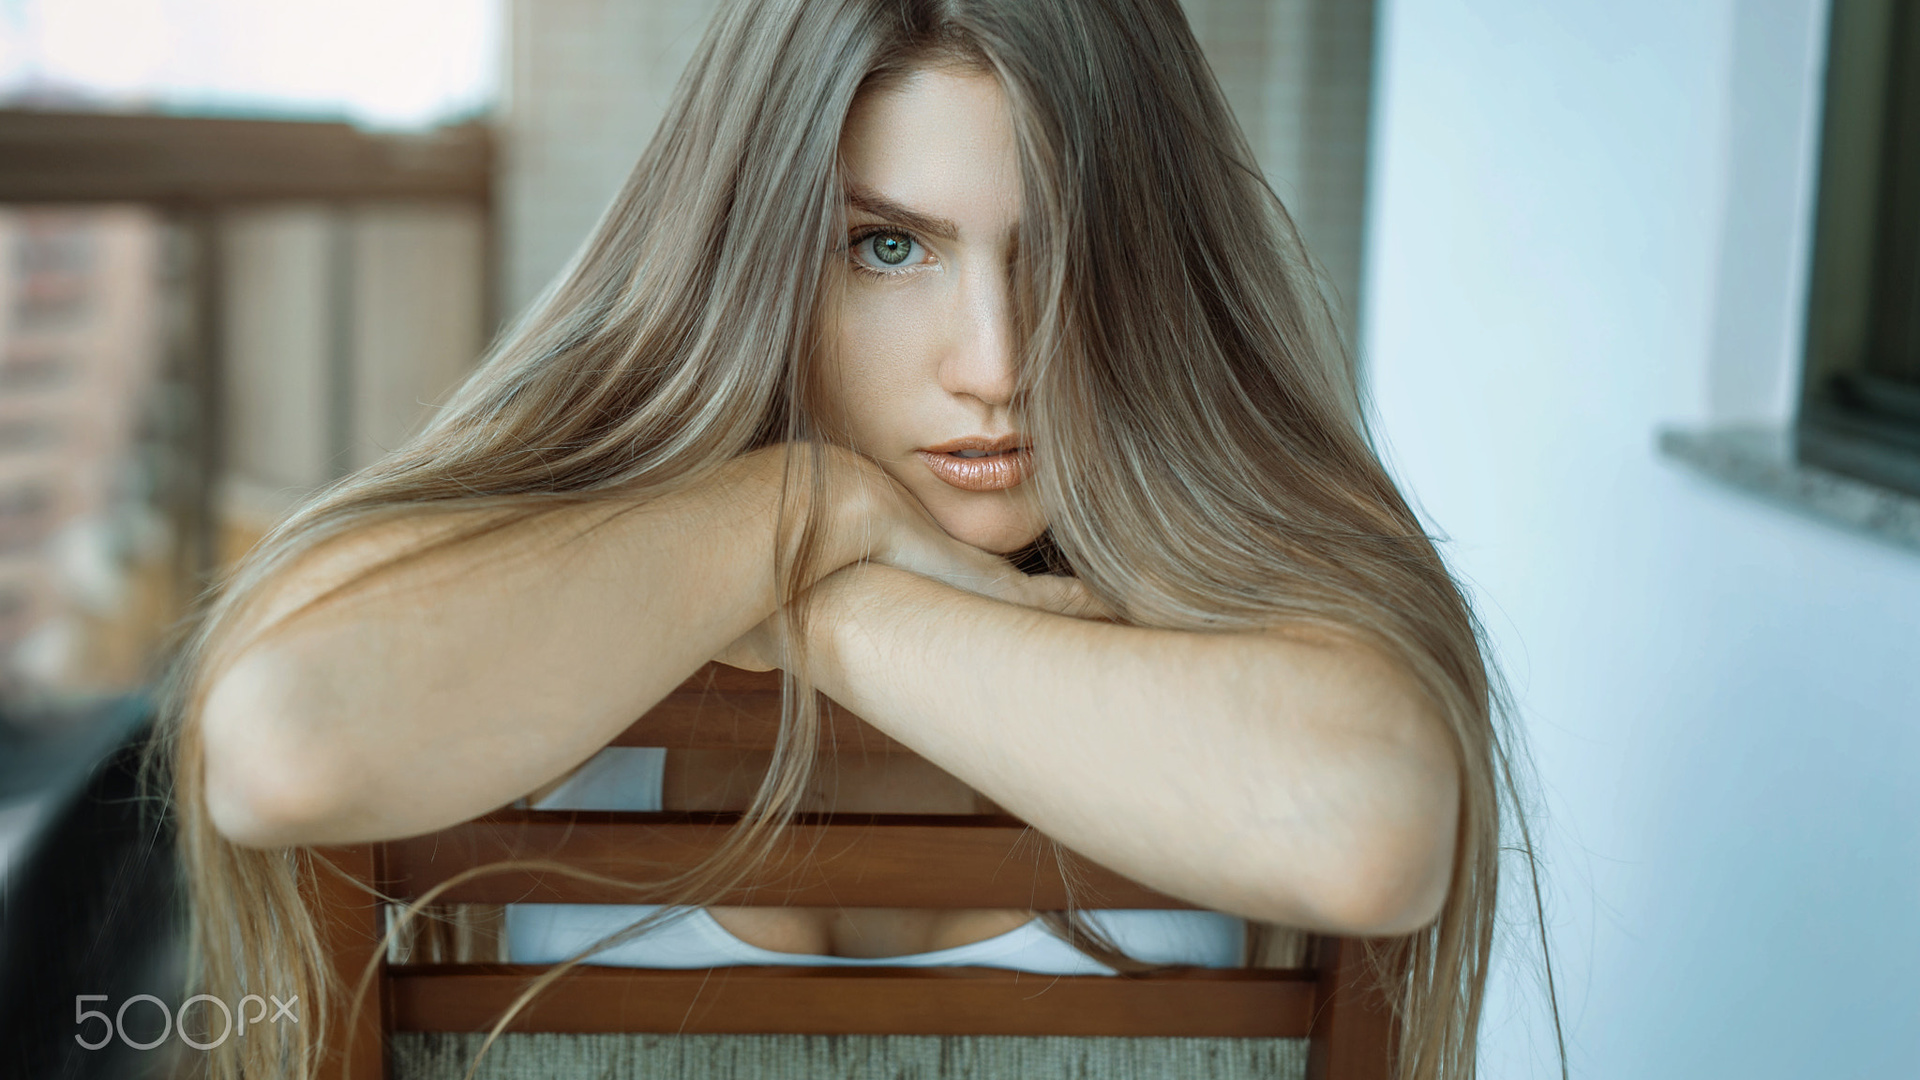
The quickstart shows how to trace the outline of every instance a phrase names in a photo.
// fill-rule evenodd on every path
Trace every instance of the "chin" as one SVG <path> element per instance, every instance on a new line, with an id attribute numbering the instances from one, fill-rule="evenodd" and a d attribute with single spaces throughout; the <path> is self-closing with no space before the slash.
<path id="1" fill-rule="evenodd" d="M 962 492 L 934 479 L 921 468 L 894 475 L 949 536 L 970 546 L 998 555 L 1016 552 L 1034 542 L 1049 526 L 1034 490 L 1024 485 L 1008 490 L 985 492 Z"/>
<path id="2" fill-rule="evenodd" d="M 1002 555 L 1018 551 L 1032 543 L 1046 530 L 1046 523 L 1032 515 L 1007 513 L 1003 507 L 996 507 L 992 513 L 970 513 L 957 511 L 935 512 L 935 519 L 950 536 L 973 547 L 995 554 Z"/>

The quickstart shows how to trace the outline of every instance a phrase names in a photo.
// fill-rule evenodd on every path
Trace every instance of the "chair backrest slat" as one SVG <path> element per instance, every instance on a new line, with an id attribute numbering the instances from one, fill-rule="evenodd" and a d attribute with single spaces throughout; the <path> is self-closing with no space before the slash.
<path id="1" fill-rule="evenodd" d="M 852 819 L 829 815 L 790 826 L 763 872 L 716 903 L 806 906 L 1063 909 L 1069 906 L 1069 884 L 1050 843 L 1014 819 L 1001 816 L 872 815 Z M 693 867 L 719 847 L 729 831 L 732 815 L 502 812 L 430 835 L 385 844 L 386 892 L 410 899 L 468 869 L 507 859 L 547 859 L 623 880 L 657 881 Z M 533 871 L 509 871 L 477 877 L 435 897 L 440 903 L 647 903 L 648 893 Z M 1183 908 L 1191 906 L 1063 851 L 1072 879 L 1071 904 L 1085 908 Z"/>

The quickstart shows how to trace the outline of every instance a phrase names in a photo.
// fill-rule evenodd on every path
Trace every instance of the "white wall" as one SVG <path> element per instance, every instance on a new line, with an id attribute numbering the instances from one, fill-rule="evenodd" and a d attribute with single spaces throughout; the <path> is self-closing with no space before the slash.
<path id="1" fill-rule="evenodd" d="M 1574 1076 L 1609 1078 L 1910 1077 L 1920 1056 L 1920 556 L 1794 516 L 1688 474 L 1654 455 L 1653 430 L 1662 423 L 1779 415 L 1789 397 L 1804 268 L 1809 139 L 1825 13 L 1820 0 L 1549 5 L 1526 0 L 1386 0 L 1382 16 L 1364 329 L 1381 432 L 1392 460 L 1476 591 L 1520 700 L 1546 796 L 1552 941 Z M 1535 1077 L 1553 1072 L 1553 1047 L 1534 973 L 1507 962 L 1484 1026 L 1488 1077 Z M 1525 911 L 1514 905 L 1508 955 L 1524 957 Z"/>

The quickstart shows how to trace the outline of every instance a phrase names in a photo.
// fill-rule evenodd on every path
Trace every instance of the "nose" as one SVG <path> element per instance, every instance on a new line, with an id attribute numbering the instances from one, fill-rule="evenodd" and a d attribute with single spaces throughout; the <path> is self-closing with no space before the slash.
<path id="1" fill-rule="evenodd" d="M 972 397 L 991 407 L 1004 407 L 1011 402 L 1015 383 L 1010 282 L 1005 275 L 983 272 L 967 275 L 958 295 L 953 337 L 939 368 L 941 386 L 952 394 Z"/>

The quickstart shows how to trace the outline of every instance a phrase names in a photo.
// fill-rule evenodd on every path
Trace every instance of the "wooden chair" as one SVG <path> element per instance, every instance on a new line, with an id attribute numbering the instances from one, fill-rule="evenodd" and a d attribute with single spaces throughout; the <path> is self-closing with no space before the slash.
<path id="1" fill-rule="evenodd" d="M 1384 1001 L 1366 990 L 1356 941 L 1314 937 L 1304 967 L 1177 971 L 1139 976 L 1046 976 L 987 968 L 743 967 L 688 971 L 582 966 L 557 982 L 516 1017 L 507 1032 L 691 1035 L 1140 1036 L 1244 1040 L 1306 1039 L 1308 1080 L 1387 1080 L 1390 1060 L 1390 1019 Z M 776 861 L 779 901 L 765 891 L 728 896 L 723 903 L 950 908 L 1064 909 L 1068 893 L 1057 864 L 1024 824 L 1006 815 L 808 815 L 794 827 L 793 857 Z M 508 858 L 555 858 L 598 872 L 626 876 L 639 861 L 683 870 L 714 849 L 733 818 L 727 814 L 548 812 L 503 809 L 434 835 L 325 851 L 337 864 L 389 895 L 407 901 L 469 867 Z M 394 1032 L 487 1032 L 542 966 L 493 963 L 388 964 L 384 956 L 350 1046 L 352 1080 L 394 1080 L 388 1045 Z M 612 745 L 750 749 L 771 748 L 780 712 L 778 673 L 756 674 L 711 664 L 632 726 Z M 323 873 L 311 897 L 344 985 L 353 986 L 382 939 L 386 913 L 366 894 Z M 633 903 L 633 895 L 568 879 L 509 872 L 474 879 L 441 895 L 435 903 Z M 1082 861 L 1074 895 L 1081 907 L 1184 908 L 1188 905 Z M 836 709 L 828 722 L 837 746 L 906 753 L 877 730 Z M 342 1075 L 345 1009 L 336 1010 L 327 1080 Z"/>

